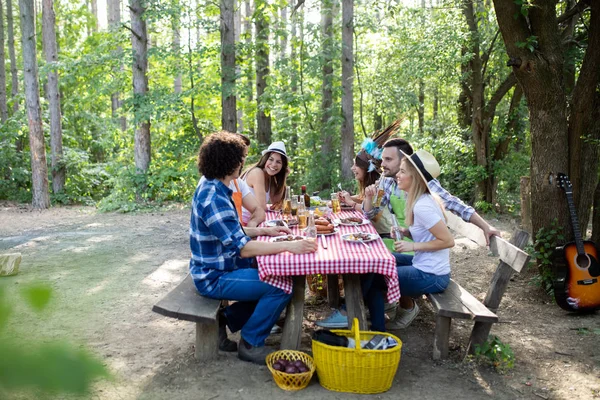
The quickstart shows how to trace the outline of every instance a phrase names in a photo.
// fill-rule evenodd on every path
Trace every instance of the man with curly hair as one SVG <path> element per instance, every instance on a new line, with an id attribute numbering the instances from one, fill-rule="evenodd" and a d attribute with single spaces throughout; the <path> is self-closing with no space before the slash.
<path id="1" fill-rule="evenodd" d="M 201 295 L 218 300 L 235 300 L 235 303 L 223 309 L 219 314 L 220 332 L 220 347 L 230 351 L 236 350 L 226 335 L 225 324 L 234 332 L 241 330 L 241 339 L 237 350 L 239 359 L 265 365 L 265 357 L 274 350 L 265 346 L 265 341 L 282 311 L 291 299 L 291 295 L 260 280 L 255 265 L 255 256 L 273 254 L 288 251 L 299 255 L 317 251 L 317 242 L 306 240 L 276 243 L 252 241 L 251 238 L 261 235 L 275 236 L 290 232 L 286 227 L 270 227 L 266 228 L 250 227 L 242 228 L 231 197 L 232 191 L 229 187 L 231 180 L 238 178 L 245 159 L 246 146 L 239 135 L 225 132 L 210 134 L 204 141 L 199 151 L 198 164 L 199 171 L 206 179 L 197 186 L 193 199 L 190 226 L 190 244 L 192 255 L 190 262 L 190 271 L 196 287 Z"/>

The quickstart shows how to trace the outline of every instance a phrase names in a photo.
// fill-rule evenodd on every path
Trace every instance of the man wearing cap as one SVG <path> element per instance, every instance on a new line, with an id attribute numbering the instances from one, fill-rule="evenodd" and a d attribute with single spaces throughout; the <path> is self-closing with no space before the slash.
<path id="1" fill-rule="evenodd" d="M 405 197 L 401 190 L 396 186 L 395 176 L 399 172 L 403 154 L 412 155 L 414 150 L 406 140 L 398 138 L 388 140 L 383 146 L 382 159 L 382 168 L 385 176 L 382 180 L 380 187 L 383 187 L 385 192 L 378 208 L 372 204 L 378 188 L 374 185 L 365 189 L 365 198 L 362 204 L 364 214 L 370 218 L 379 212 L 380 207 L 387 207 L 396 217 L 400 225 L 405 229 L 404 215 Z M 429 190 L 440 197 L 445 208 L 461 217 L 464 221 L 472 223 L 482 229 L 489 245 L 489 237 L 493 235 L 500 236 L 500 232 L 495 228 L 487 223 L 472 207 L 467 205 L 458 198 L 452 195 L 441 186 L 438 180 L 430 176 L 427 183 Z M 413 253 L 402 253 L 393 253 L 396 258 L 397 265 L 412 265 Z M 397 325 L 388 327 L 392 329 L 400 329 L 407 326 L 417 313 L 413 313 L 408 322 L 397 319 Z M 401 298 L 400 307 L 404 309 L 408 308 L 412 302 L 410 298 Z"/>

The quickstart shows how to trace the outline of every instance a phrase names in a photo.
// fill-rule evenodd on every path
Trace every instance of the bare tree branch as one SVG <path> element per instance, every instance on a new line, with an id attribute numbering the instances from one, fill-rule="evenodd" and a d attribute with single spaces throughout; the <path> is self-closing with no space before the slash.
<path id="1" fill-rule="evenodd" d="M 569 10 L 568 10 L 563 14 L 557 18 L 557 22 L 560 24 L 566 22 L 576 15 L 580 14 L 590 7 L 591 0 L 581 0 L 574 6 Z"/>

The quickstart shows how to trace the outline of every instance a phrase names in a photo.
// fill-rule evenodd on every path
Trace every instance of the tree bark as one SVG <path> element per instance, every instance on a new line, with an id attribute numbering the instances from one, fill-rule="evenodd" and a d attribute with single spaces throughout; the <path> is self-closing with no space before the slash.
<path id="1" fill-rule="evenodd" d="M 19 5 L 21 20 L 21 28 L 25 94 L 28 116 L 30 150 L 31 154 L 32 184 L 32 204 L 35 209 L 47 209 L 50 205 L 48 186 L 48 176 L 45 146 L 41 115 L 38 80 L 38 73 L 36 49 L 36 34 L 34 22 L 34 7 L 33 0 L 19 0 Z"/>
<path id="2" fill-rule="evenodd" d="M 596 186 L 593 199 L 593 203 L 592 226 L 592 231 L 591 240 L 595 242 L 596 246 L 600 246 L 600 180 Z"/>
<path id="3" fill-rule="evenodd" d="M 353 25 L 354 13 L 353 0 L 342 0 L 342 98 L 341 102 L 342 114 L 341 139 L 341 175 L 344 180 L 351 180 L 353 176 L 351 168 L 353 164 L 354 154 L 354 123 L 353 90 L 353 61 L 354 57 L 353 46 L 354 24 Z"/>
<path id="4" fill-rule="evenodd" d="M 248 99 L 246 104 L 252 104 L 254 97 L 254 70 L 252 64 L 253 57 L 252 50 L 252 28 L 251 19 L 253 14 L 253 10 L 251 0 L 245 0 L 244 3 L 245 16 L 244 23 L 245 44 L 248 56 L 247 67 L 245 72 L 246 82 L 246 91 L 248 94 Z M 246 118 L 248 132 L 255 133 L 255 128 L 254 119 L 250 118 Z"/>
<path id="5" fill-rule="evenodd" d="M 182 94 L 182 79 L 179 60 L 180 62 L 181 46 L 180 23 L 179 14 L 175 13 L 172 17 L 172 31 L 173 35 L 172 40 L 172 49 L 173 55 L 176 61 L 177 66 L 173 84 L 174 86 L 174 94 Z"/>
<path id="6" fill-rule="evenodd" d="M 121 17 L 121 0 L 107 0 L 107 20 L 109 29 L 115 31 L 120 29 Z M 120 98 L 120 94 L 118 91 L 111 94 L 111 113 L 113 120 L 117 121 L 118 119 L 122 131 L 127 130 L 127 119 L 125 115 L 121 115 L 119 110 L 122 106 L 122 101 Z M 122 47 L 119 45 L 114 53 L 114 57 L 119 60 L 122 59 L 123 51 Z M 124 71 L 124 66 L 121 61 L 118 68 L 115 72 L 115 75 L 119 75 L 119 71 Z"/>
<path id="7" fill-rule="evenodd" d="M 267 4 L 266 0 L 255 0 L 255 18 L 256 40 L 255 44 L 256 52 L 255 56 L 256 60 L 256 81 L 257 103 L 257 139 L 262 148 L 271 142 L 272 129 L 271 122 L 271 114 L 268 106 L 264 102 L 263 95 L 266 89 L 267 85 L 266 79 L 269 74 L 269 26 L 265 14 L 267 11 Z"/>
<path id="8" fill-rule="evenodd" d="M 329 165 L 333 151 L 333 129 L 332 124 L 333 118 L 333 82 L 334 78 L 333 69 L 334 37 L 333 20 L 334 6 L 332 0 L 321 0 L 321 22 L 322 44 L 322 57 L 323 61 L 322 68 L 322 78 L 321 127 L 321 165 Z M 330 188 L 331 183 L 327 180 L 321 181 L 321 190 Z"/>
<path id="9" fill-rule="evenodd" d="M 420 79 L 419 82 L 418 107 L 417 105 L 418 123 L 418 129 L 420 134 L 422 135 L 424 131 L 424 113 L 425 91 L 425 85 L 423 79 Z"/>
<path id="10" fill-rule="evenodd" d="M 235 12 L 234 17 L 234 39 L 235 47 L 238 50 L 241 37 L 241 0 L 234 0 L 234 8 Z M 243 107 L 236 104 L 236 112 L 237 130 L 242 133 L 244 129 L 243 120 Z M 236 51 L 235 76 L 237 81 L 237 77 L 241 77 L 242 72 L 241 69 L 240 62 L 238 62 L 237 50 Z M 237 92 L 237 85 L 240 83 L 236 83 L 236 94 Z"/>
<path id="11" fill-rule="evenodd" d="M 0 1 L 0 122 L 5 122 L 8 118 L 7 95 L 6 76 L 5 63 L 6 65 L 5 56 L 5 47 L 4 28 L 4 24 L 3 5 L 1 0 Z"/>
<path id="12" fill-rule="evenodd" d="M 55 26 L 56 22 L 53 6 L 53 0 L 43 0 L 42 9 L 42 21 L 43 47 L 46 61 L 50 68 L 47 77 L 47 96 L 49 103 L 51 142 L 52 189 L 54 194 L 61 193 L 64 189 L 66 174 L 66 168 L 63 162 L 62 133 L 61 120 L 61 105 L 58 78 L 58 73 L 55 68 L 58 61 L 58 53 Z"/>
<path id="13" fill-rule="evenodd" d="M 280 14 L 280 25 L 283 33 L 281 37 L 280 59 L 284 62 L 286 62 L 288 58 L 287 57 L 287 18 L 287 4 L 281 5 Z"/>
<path id="14" fill-rule="evenodd" d="M 91 2 L 91 11 L 93 18 L 92 31 L 94 32 L 98 32 L 98 11 L 97 0 L 90 0 Z"/>
<path id="15" fill-rule="evenodd" d="M 148 91 L 148 81 L 147 74 L 148 62 L 147 53 L 148 39 L 146 23 L 144 17 L 145 9 L 143 5 L 143 0 L 129 0 L 132 33 L 131 35 L 133 55 L 133 64 L 132 68 L 133 72 L 134 110 L 136 128 L 135 131 L 135 145 L 134 156 L 136 169 L 138 173 L 147 173 L 151 159 L 151 146 L 150 123 L 148 116 L 141 113 L 144 107 L 140 106 L 145 102 L 145 98 Z"/>
<path id="16" fill-rule="evenodd" d="M 234 23 L 234 0 L 220 0 L 220 24 L 221 46 L 221 98 L 222 112 L 221 116 L 222 124 L 222 129 L 231 132 L 237 132 L 237 126 L 236 98 L 235 89 L 235 46 Z"/>
<path id="17" fill-rule="evenodd" d="M 302 23 L 301 12 L 303 11 L 297 10 L 294 13 L 294 3 L 292 2 L 289 7 L 291 11 L 290 18 L 291 22 L 290 43 L 290 87 L 294 100 L 298 98 L 298 79 L 299 79 L 297 58 L 299 53 L 298 44 L 298 26 Z M 293 150 L 296 151 L 298 144 L 298 127 L 299 113 L 292 120 L 292 131 L 290 135 Z"/>
<path id="18" fill-rule="evenodd" d="M 529 107 L 531 136 L 532 144 L 531 175 L 532 228 L 535 233 L 542 227 L 549 227 L 554 218 L 558 219 L 559 226 L 569 226 L 566 198 L 555 185 L 548 184 L 548 174 L 568 171 L 569 144 L 567 134 L 567 104 L 563 80 L 564 61 L 556 19 L 556 1 L 536 1 L 534 7 L 529 8 L 528 18 L 522 15 L 520 7 L 512 1 L 494 0 L 498 24 L 516 77 L 523 89 Z M 533 52 L 526 48 L 520 47 L 516 43 L 526 43 L 531 36 L 537 36 L 537 46 Z M 565 233 L 569 236 L 568 228 Z"/>
<path id="19" fill-rule="evenodd" d="M 10 61 L 11 65 L 10 69 L 11 73 L 11 95 L 13 102 L 13 113 L 17 112 L 19 107 L 19 103 L 17 98 L 19 91 L 19 85 L 15 50 L 14 35 L 13 13 L 12 0 L 6 0 L 7 8 L 7 30 L 8 48 Z"/>

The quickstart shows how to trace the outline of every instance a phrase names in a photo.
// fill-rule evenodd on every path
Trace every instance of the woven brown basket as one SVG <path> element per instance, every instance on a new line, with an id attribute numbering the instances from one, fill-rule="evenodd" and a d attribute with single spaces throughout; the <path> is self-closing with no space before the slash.
<path id="1" fill-rule="evenodd" d="M 276 384 L 282 389 L 290 391 L 295 391 L 305 388 L 309 383 L 315 371 L 316 367 L 312 357 L 305 353 L 293 350 L 282 350 L 269 354 L 266 358 L 266 363 L 268 368 L 272 374 Z M 287 373 L 273 369 L 272 366 L 274 362 L 281 359 L 292 361 L 302 360 L 309 370 L 308 372 L 293 374 Z"/>

